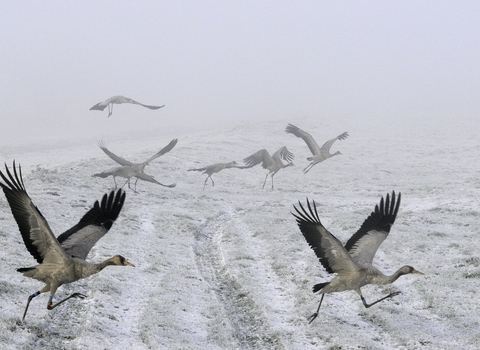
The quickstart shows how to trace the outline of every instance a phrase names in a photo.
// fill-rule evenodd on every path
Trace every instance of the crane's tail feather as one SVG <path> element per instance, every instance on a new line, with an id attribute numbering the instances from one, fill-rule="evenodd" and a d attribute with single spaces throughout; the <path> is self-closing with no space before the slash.
<path id="1" fill-rule="evenodd" d="M 314 285 L 313 289 L 312 287 L 313 293 L 315 293 L 319 291 L 330 283 L 331 282 L 324 282 L 326 283 L 321 283 Z"/>

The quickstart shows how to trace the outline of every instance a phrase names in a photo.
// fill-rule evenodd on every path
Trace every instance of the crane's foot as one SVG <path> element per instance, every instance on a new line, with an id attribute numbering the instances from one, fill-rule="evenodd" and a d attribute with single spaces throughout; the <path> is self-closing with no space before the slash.
<path id="1" fill-rule="evenodd" d="M 83 299 L 87 297 L 87 295 L 80 293 L 75 293 L 70 296 L 73 298 L 79 298 Z"/>
<path id="2" fill-rule="evenodd" d="M 387 296 L 388 298 L 401 294 L 401 292 L 399 291 L 395 292 L 394 292 L 390 294 Z"/>
<path id="3" fill-rule="evenodd" d="M 80 298 L 82 299 L 87 297 L 87 296 L 81 293 L 76 292 L 76 293 L 71 294 L 71 295 L 57 303 L 53 305 L 51 304 L 52 300 L 50 298 L 49 301 L 47 304 L 47 309 L 50 310 L 51 310 L 68 300 L 72 298 Z"/>
<path id="4" fill-rule="evenodd" d="M 367 304 L 365 300 L 362 295 L 361 299 L 363 303 L 366 308 L 369 308 L 374 305 L 378 303 L 379 302 L 384 300 L 395 296 L 402 293 L 399 291 L 391 293 L 384 297 L 370 304 Z"/>
<path id="5" fill-rule="evenodd" d="M 311 323 L 317 318 L 318 314 L 316 311 L 315 313 L 310 316 L 309 319 L 309 324 Z"/>

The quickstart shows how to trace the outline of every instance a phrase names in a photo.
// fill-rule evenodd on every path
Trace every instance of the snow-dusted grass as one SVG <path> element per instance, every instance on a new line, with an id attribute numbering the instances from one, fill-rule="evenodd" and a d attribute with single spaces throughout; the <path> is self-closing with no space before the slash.
<path id="1" fill-rule="evenodd" d="M 171 152 L 154 161 L 145 169 L 162 183 L 177 182 L 177 188 L 169 189 L 139 181 L 137 195 L 128 189 L 124 208 L 112 229 L 92 250 L 89 260 L 99 261 L 115 254 L 122 254 L 137 267 L 111 267 L 94 276 L 59 288 L 56 300 L 75 291 L 87 294 L 88 299 L 72 300 L 52 311 L 46 309 L 47 296 L 41 295 L 32 302 L 25 323 L 21 318 L 28 295 L 41 288 L 41 283 L 24 277 L 14 270 L 36 264 L 25 248 L 4 196 L 0 196 L 0 237 L 4 246 L 0 255 L 0 294 L 2 302 L 0 317 L 0 348 L 5 349 L 63 348 L 68 349 L 385 349 L 476 349 L 480 347 L 478 292 L 480 285 L 479 163 L 480 143 L 476 134 L 478 123 L 439 125 L 370 125 L 334 122 L 320 126 L 312 120 L 284 120 L 254 125 L 249 124 L 218 131 L 121 141 L 107 140 L 109 148 L 128 159 L 141 161 L 157 151 L 173 138 L 179 137 L 179 143 Z M 372 301 L 392 291 L 403 292 L 394 298 L 365 310 L 355 291 L 326 295 L 319 317 L 309 326 L 307 319 L 316 309 L 319 298 L 310 291 L 314 284 L 331 278 L 322 268 L 300 233 L 291 214 L 292 204 L 309 197 L 317 202 L 321 219 L 328 229 L 344 242 L 354 233 L 384 195 L 392 191 L 402 192 L 402 204 L 390 236 L 381 247 L 374 263 L 387 274 L 408 263 L 426 274 L 405 276 L 388 286 L 367 286 L 363 288 L 366 299 Z M 1 155 L 9 166 L 13 159 L 22 164 L 27 191 L 57 234 L 72 226 L 93 203 L 113 187 L 112 179 L 91 178 L 92 174 L 115 165 L 93 143 L 45 150 L 27 149 Z M 284 145 L 295 154 L 295 166 L 281 170 L 275 177 L 275 191 L 270 191 L 269 180 L 264 191 L 261 187 L 266 171 L 259 166 L 251 169 L 227 169 L 213 175 L 215 187 L 209 182 L 202 192 L 205 176 L 186 169 L 219 162 L 238 161 L 261 148 L 273 151 Z M 308 150 L 302 140 L 283 132 L 288 121 L 310 132 L 320 144 L 343 131 L 349 131 L 350 138 L 335 143 L 332 149 L 344 153 L 315 166 L 306 176 L 300 170 L 307 165 Z"/>

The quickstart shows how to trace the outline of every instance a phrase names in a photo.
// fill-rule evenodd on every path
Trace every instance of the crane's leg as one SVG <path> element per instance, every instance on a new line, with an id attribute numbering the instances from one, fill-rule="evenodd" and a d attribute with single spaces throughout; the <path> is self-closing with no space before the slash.
<path id="1" fill-rule="evenodd" d="M 43 293 L 50 291 L 50 285 L 46 285 L 44 288 L 39 291 L 36 292 L 29 296 L 27 302 L 22 319 L 23 321 L 25 317 L 26 316 L 29 305 L 32 299 L 37 296 Z"/>
<path id="2" fill-rule="evenodd" d="M 138 177 L 135 182 L 135 188 L 134 192 L 137 193 L 136 190 L 136 186 L 138 181 Z"/>
<path id="3" fill-rule="evenodd" d="M 130 178 L 127 180 L 128 184 L 128 188 L 129 188 L 135 192 L 133 193 L 137 193 L 136 190 L 136 182 L 135 185 L 135 189 L 131 188 Z"/>
<path id="4" fill-rule="evenodd" d="M 394 292 L 370 304 L 367 303 L 364 297 L 360 294 L 361 299 L 363 304 L 365 307 L 366 308 L 368 308 L 374 305 L 379 302 L 397 295 L 401 293 L 401 292 L 397 291 L 399 292 Z"/>
<path id="5" fill-rule="evenodd" d="M 204 190 L 209 177 L 211 177 L 209 176 L 211 175 L 207 176 L 207 178 L 206 178 L 204 183 L 203 190 Z"/>
<path id="6" fill-rule="evenodd" d="M 267 178 L 270 173 L 268 173 L 265 177 L 265 178 L 262 188 L 264 188 L 267 180 Z"/>
<path id="7" fill-rule="evenodd" d="M 212 186 L 214 186 L 214 184 L 215 186 L 214 181 L 211 175 L 210 174 L 210 178 L 212 182 Z"/>
<path id="8" fill-rule="evenodd" d="M 108 110 L 109 112 L 108 117 L 110 117 L 113 112 L 113 103 L 109 103 L 111 104 L 108 104 Z"/>
<path id="9" fill-rule="evenodd" d="M 53 305 L 52 304 L 53 300 L 53 296 L 51 295 L 47 304 L 47 309 L 50 310 L 51 310 L 68 300 L 72 298 L 82 298 L 82 299 L 86 297 L 87 296 L 81 293 L 74 293 L 62 300 Z"/>
<path id="10" fill-rule="evenodd" d="M 318 316 L 319 310 L 321 306 L 324 296 L 324 295 L 323 293 L 317 309 L 316 312 L 309 317 L 309 324 Z"/>
<path id="11" fill-rule="evenodd" d="M 129 180 L 131 179 L 129 179 L 119 188 L 123 188 L 128 182 L 128 186 L 130 189 L 130 185 Z"/>
<path id="12" fill-rule="evenodd" d="M 310 163 L 307 167 L 303 169 L 303 173 L 305 174 L 316 164 L 312 162 L 313 163 Z"/>
<path id="13" fill-rule="evenodd" d="M 29 296 L 27 302 L 22 319 L 23 320 L 24 320 L 30 303 L 33 298 L 41 294 L 41 291 L 38 291 Z"/>
<path id="14" fill-rule="evenodd" d="M 115 186 L 114 190 L 118 189 L 117 188 L 117 185 L 116 180 L 114 175 L 113 177 Z"/>

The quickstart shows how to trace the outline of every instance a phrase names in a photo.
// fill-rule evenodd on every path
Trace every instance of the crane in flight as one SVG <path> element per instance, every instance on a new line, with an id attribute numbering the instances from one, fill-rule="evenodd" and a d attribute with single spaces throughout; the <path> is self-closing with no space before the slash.
<path id="1" fill-rule="evenodd" d="M 310 134 L 295 126 L 289 123 L 285 131 L 303 139 L 309 148 L 313 156 L 306 159 L 312 162 L 308 166 L 302 170 L 305 174 L 315 165 L 327 159 L 336 155 L 340 155 L 343 154 L 339 151 L 332 154 L 330 153 L 330 149 L 336 140 L 341 140 L 345 139 L 349 136 L 347 131 L 334 138 L 326 142 L 320 148 L 314 139 Z"/>
<path id="2" fill-rule="evenodd" d="M 156 110 L 161 108 L 165 106 L 166 105 L 158 106 L 146 105 L 129 98 L 119 95 L 118 96 L 114 96 L 109 98 L 102 102 L 100 102 L 91 107 L 90 110 L 96 110 L 103 111 L 107 106 L 108 108 L 108 113 L 109 111 L 108 118 L 113 112 L 113 105 L 116 104 L 128 103 L 135 104 L 145 107 L 152 110 Z"/>

